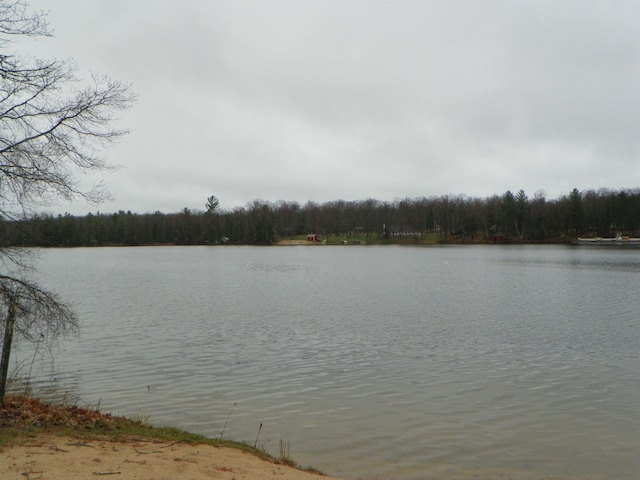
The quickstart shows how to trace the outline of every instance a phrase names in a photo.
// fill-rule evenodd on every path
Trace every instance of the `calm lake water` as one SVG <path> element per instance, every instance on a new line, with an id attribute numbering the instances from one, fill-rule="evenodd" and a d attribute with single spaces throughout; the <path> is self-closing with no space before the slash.
<path id="1" fill-rule="evenodd" d="M 67 340 L 33 369 L 37 386 L 52 385 L 115 414 L 148 415 L 153 423 L 175 426 L 199 433 L 255 443 L 277 456 L 280 438 L 288 442 L 291 456 L 303 465 L 313 465 L 328 474 L 351 479 L 502 478 L 640 479 L 640 387 L 639 374 L 640 250 L 549 246 L 397 247 L 390 246 L 316 247 L 156 247 L 41 250 L 38 277 L 41 284 L 56 291 L 76 309 L 81 321 L 81 336 Z M 32 355 L 26 345 L 17 350 L 16 359 L 28 365 Z"/>

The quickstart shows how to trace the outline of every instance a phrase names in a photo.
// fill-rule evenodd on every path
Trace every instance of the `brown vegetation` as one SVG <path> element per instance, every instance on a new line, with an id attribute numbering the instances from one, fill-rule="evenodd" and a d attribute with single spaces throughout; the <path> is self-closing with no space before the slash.
<path id="1" fill-rule="evenodd" d="M 152 427 L 143 420 L 128 419 L 101 412 L 97 409 L 65 404 L 50 404 L 26 396 L 7 396 L 0 410 L 0 477 L 9 479 L 48 478 L 83 479 L 93 475 L 117 475 L 121 478 L 153 479 L 164 478 L 191 478 L 258 479 L 276 476 L 284 480 L 311 480 L 320 474 L 314 470 L 300 471 L 288 456 L 288 448 L 281 448 L 281 458 L 275 459 L 261 451 L 240 443 L 213 439 L 175 429 Z"/>

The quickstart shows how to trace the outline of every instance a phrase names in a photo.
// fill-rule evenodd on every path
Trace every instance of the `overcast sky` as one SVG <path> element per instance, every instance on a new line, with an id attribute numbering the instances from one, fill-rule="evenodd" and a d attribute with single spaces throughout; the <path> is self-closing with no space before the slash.
<path id="1" fill-rule="evenodd" d="M 531 197 L 540 189 L 553 199 L 574 189 L 640 187 L 640 1 L 457 1 L 408 1 L 136 0 L 29 0 L 34 9 L 45 9 L 56 37 L 28 45 L 41 56 L 75 60 L 83 78 L 96 71 L 131 84 L 139 99 L 119 124 L 132 132 L 103 155 L 123 168 L 104 177 L 116 200 L 97 207 L 80 202 L 53 207 L 48 211 L 84 214 L 90 211 L 176 212 L 185 207 L 202 210 L 208 195 L 217 195 L 224 209 L 244 205 L 255 199 L 278 201 L 384 200 L 449 194 L 485 197 L 523 189 Z"/>

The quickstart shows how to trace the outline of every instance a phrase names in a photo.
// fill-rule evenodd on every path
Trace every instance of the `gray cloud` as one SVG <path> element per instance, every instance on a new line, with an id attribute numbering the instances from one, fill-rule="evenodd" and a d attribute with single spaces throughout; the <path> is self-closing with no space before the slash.
<path id="1" fill-rule="evenodd" d="M 486 195 L 524 188 L 530 195 L 542 188 L 552 197 L 578 189 L 637 187 L 639 175 L 640 79 L 640 4 L 632 1 L 547 2 L 395 1 L 334 2 L 330 1 L 85 1 L 32 0 L 33 7 L 48 9 L 57 38 L 27 45 L 45 55 L 75 59 L 83 72 L 98 71 L 132 83 L 141 100 L 122 120 L 134 133 L 106 153 L 109 159 L 126 167 L 105 179 L 118 200 L 100 207 L 104 210 L 176 211 L 184 207 L 201 208 L 207 195 L 216 194 L 224 207 L 240 206 L 254 199 L 317 201 L 451 194 Z M 90 207 L 61 205 L 61 209 L 85 213 Z"/>

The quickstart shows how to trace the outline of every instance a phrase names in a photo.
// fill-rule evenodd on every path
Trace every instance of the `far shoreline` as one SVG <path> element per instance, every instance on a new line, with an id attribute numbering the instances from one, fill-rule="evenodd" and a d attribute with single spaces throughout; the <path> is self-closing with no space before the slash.
<path id="1" fill-rule="evenodd" d="M 240 242 L 218 243 L 178 243 L 174 242 L 168 243 L 116 243 L 73 245 L 28 245 L 14 246 L 10 248 L 41 249 L 63 249 L 86 248 L 163 247 L 236 247 L 240 246 L 269 247 L 301 246 L 316 247 L 323 246 L 327 247 L 340 246 L 360 246 L 364 247 L 371 246 L 443 247 L 448 246 L 546 246 L 595 246 L 593 245 L 579 244 L 577 239 L 550 241 L 503 241 L 499 242 L 481 241 L 444 241 L 432 242 L 410 241 L 374 241 L 370 242 L 345 240 L 340 242 L 312 241 L 293 239 L 282 239 L 269 243 L 250 243 Z"/>

